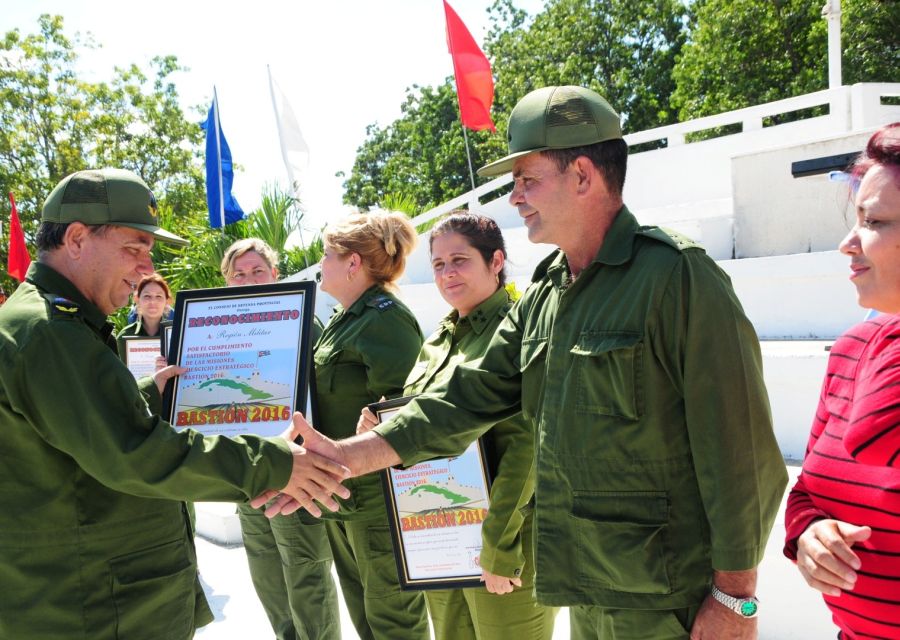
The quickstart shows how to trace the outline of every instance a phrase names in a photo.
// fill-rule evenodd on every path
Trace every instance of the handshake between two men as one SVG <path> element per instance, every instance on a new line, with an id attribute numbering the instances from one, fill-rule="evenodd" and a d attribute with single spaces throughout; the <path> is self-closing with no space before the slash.
<path id="1" fill-rule="evenodd" d="M 294 412 L 291 427 L 281 435 L 289 442 L 293 457 L 293 470 L 288 484 L 279 491 L 274 490 L 266 491 L 251 501 L 252 507 L 259 508 L 268 504 L 264 513 L 269 517 L 291 514 L 301 508 L 305 509 L 312 515 L 318 517 L 323 514 L 317 503 L 334 512 L 339 510 L 339 505 L 334 496 L 349 497 L 350 491 L 340 483 L 345 479 L 399 464 L 401 459 L 386 441 L 373 432 L 366 432 L 341 441 L 331 440 L 314 429 L 299 412 Z M 298 438 L 303 438 L 302 446 L 295 443 Z"/>

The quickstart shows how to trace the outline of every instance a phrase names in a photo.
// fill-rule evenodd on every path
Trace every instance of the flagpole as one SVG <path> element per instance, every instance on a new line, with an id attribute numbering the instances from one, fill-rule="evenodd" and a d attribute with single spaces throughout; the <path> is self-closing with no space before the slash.
<path id="1" fill-rule="evenodd" d="M 472 190 L 474 191 L 476 187 L 475 186 L 474 176 L 473 169 L 470 152 L 465 125 L 463 124 L 461 119 L 461 125 L 463 133 L 464 139 L 467 155 L 468 165 Z"/>
<path id="2" fill-rule="evenodd" d="M 283 160 L 288 174 L 290 185 L 290 191 L 292 198 L 292 208 L 296 208 L 297 194 L 297 187 L 284 139 L 283 129 L 274 90 L 274 81 L 271 72 L 270 64 L 266 66 L 269 80 L 270 94 L 272 102 Z M 302 231 L 302 212 L 298 221 L 298 232 L 303 250 L 304 263 L 305 269 L 309 268 L 308 257 Z"/>
<path id="3" fill-rule="evenodd" d="M 214 85 L 214 93 L 213 108 L 215 132 L 216 152 L 219 194 L 219 203 L 221 227 L 223 236 L 225 235 L 224 189 L 221 156 L 220 124 L 216 89 Z"/>

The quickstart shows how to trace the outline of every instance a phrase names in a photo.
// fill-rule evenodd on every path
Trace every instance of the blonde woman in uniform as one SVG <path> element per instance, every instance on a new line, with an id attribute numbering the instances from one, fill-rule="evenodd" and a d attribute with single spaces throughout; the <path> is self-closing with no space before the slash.
<path id="1" fill-rule="evenodd" d="M 354 434 L 361 409 L 371 402 L 401 395 L 405 378 L 415 362 L 422 343 L 421 330 L 412 312 L 395 296 L 396 284 L 417 239 L 414 229 L 404 214 L 380 212 L 366 215 L 357 213 L 326 229 L 324 236 L 325 254 L 321 262 L 321 289 L 335 298 L 339 304 L 314 349 L 319 423 L 315 425 L 318 430 L 337 440 Z M 392 546 L 384 495 L 379 474 L 371 474 L 344 481 L 352 496 L 341 502 L 339 513 L 323 515 L 348 611 L 361 640 L 426 640 L 430 638 L 423 594 L 401 591 Z"/>

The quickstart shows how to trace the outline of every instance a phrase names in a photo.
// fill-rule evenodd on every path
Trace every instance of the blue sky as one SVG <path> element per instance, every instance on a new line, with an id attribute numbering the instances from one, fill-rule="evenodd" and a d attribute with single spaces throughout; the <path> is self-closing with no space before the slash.
<path id="1" fill-rule="evenodd" d="M 109 79 L 112 67 L 136 63 L 146 69 L 153 55 L 175 54 L 190 71 L 175 78 L 184 105 L 207 104 L 216 85 L 222 123 L 236 162 L 245 168 L 235 179 L 235 194 L 246 211 L 258 205 L 261 187 L 269 181 L 288 182 L 280 152 L 266 74 L 267 63 L 292 106 L 311 151 L 309 170 L 300 195 L 307 210 L 307 227 L 318 228 L 327 220 L 342 215 L 340 170 L 349 174 L 357 147 L 365 140 L 365 127 L 374 121 L 384 126 L 398 117 L 407 86 L 436 85 L 453 72 L 446 46 L 442 0 L 368 0 L 213 2 L 160 0 L 149 4 L 106 0 L 4 0 L 0 20 L 0 32 L 18 28 L 24 33 L 36 32 L 38 15 L 45 13 L 64 15 L 67 34 L 90 32 L 101 49 L 83 56 L 80 67 L 92 79 Z M 489 0 L 453 0 L 449 1 L 480 43 L 487 32 Z M 517 5 L 533 13 L 542 7 L 543 0 L 518 0 Z"/>

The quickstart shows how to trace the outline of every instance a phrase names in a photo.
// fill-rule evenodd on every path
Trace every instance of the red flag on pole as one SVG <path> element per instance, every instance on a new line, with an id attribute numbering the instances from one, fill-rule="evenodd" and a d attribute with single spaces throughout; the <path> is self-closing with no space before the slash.
<path id="1" fill-rule="evenodd" d="M 10 229 L 8 260 L 8 266 L 7 270 L 10 276 L 22 282 L 25 278 L 25 275 L 31 260 L 26 247 L 24 235 L 21 227 L 13 194 L 11 191 L 8 196 L 11 204 Z"/>
<path id="2" fill-rule="evenodd" d="M 444 0 L 448 47 L 453 60 L 460 114 L 463 125 L 475 131 L 486 129 L 496 131 L 490 115 L 490 111 L 493 99 L 494 89 L 490 63 L 462 21 L 448 3 Z"/>

